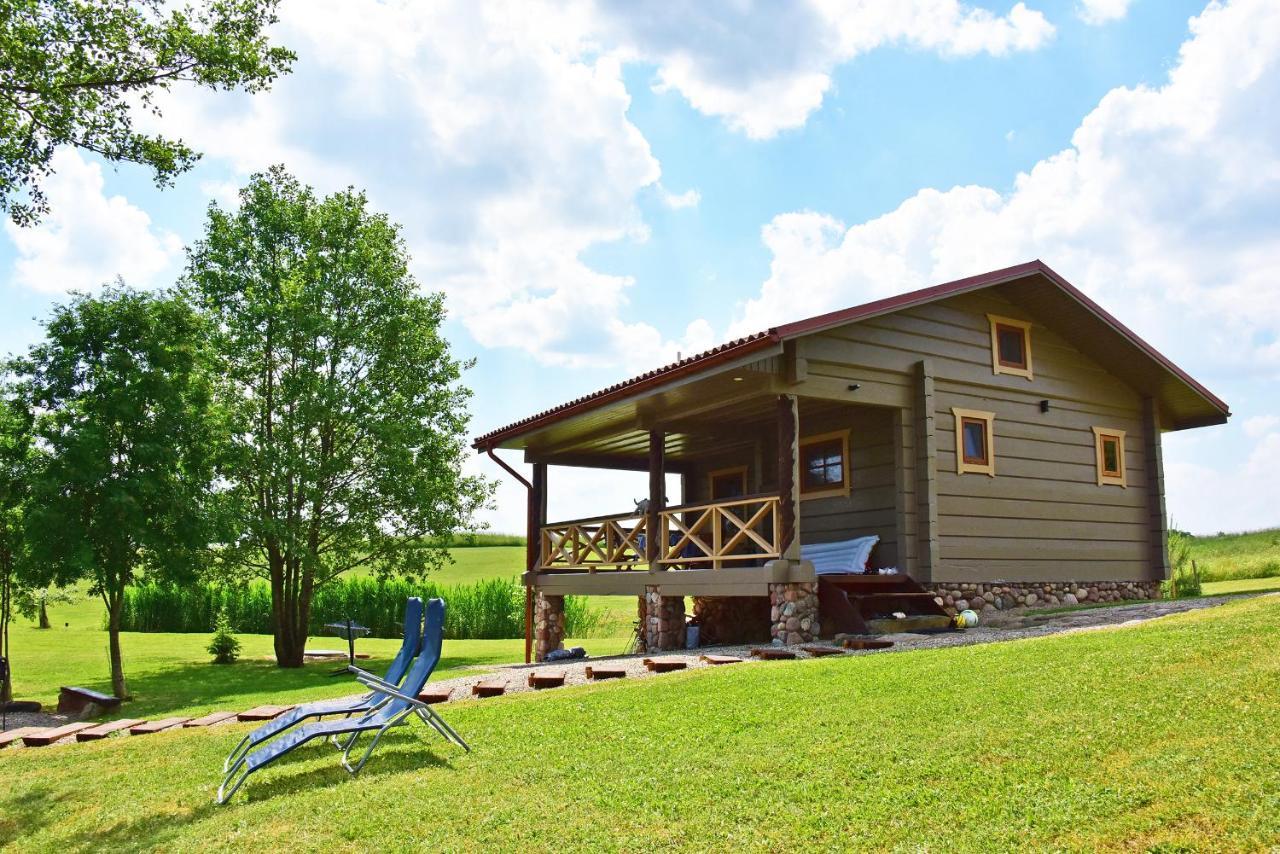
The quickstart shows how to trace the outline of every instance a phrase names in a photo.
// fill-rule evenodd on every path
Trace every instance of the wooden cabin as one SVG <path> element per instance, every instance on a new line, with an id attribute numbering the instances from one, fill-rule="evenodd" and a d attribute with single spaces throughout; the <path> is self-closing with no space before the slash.
<path id="1" fill-rule="evenodd" d="M 683 647 L 686 596 L 710 639 L 806 641 L 830 634 L 844 618 L 826 593 L 892 582 L 946 608 L 998 609 L 1044 603 L 1153 597 L 1168 574 L 1160 433 L 1226 423 L 1228 406 L 1043 263 L 1035 261 L 799 321 L 748 336 L 487 433 L 474 442 L 528 487 L 528 589 L 539 658 L 559 645 L 564 594 L 635 594 L 648 648 Z M 633 496 L 615 495 L 593 519 L 546 520 L 547 469 L 552 466 L 581 466 L 649 472 L 648 506 L 631 508 Z M 527 479 L 495 454 L 502 449 L 522 450 L 533 474 Z M 663 487 L 666 473 L 679 474 L 683 494 L 668 505 Z"/>

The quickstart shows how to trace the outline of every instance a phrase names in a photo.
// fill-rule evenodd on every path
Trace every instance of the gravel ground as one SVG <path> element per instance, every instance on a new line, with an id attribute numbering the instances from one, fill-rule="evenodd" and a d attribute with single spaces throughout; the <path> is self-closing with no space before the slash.
<path id="1" fill-rule="evenodd" d="M 882 637 L 894 641 L 894 646 L 884 650 L 842 651 L 844 656 L 879 655 L 912 650 L 988 643 L 1133 625 L 1168 615 L 1217 606 L 1244 597 L 1228 596 L 1092 608 L 1050 614 L 1000 613 L 977 628 L 928 635 L 903 633 Z M 472 686 L 482 682 L 504 684 L 506 694 L 532 691 L 527 682 L 529 672 L 564 673 L 566 685 L 587 684 L 585 668 L 593 665 L 625 668 L 628 679 L 651 678 L 660 675 L 649 671 L 643 662 L 647 658 L 684 661 L 688 670 L 727 665 L 712 665 L 702 660 L 702 654 L 742 658 L 742 665 L 765 666 L 769 663 L 750 658 L 750 650 L 758 644 L 726 646 L 646 655 L 616 656 L 541 664 L 515 664 L 503 667 L 477 666 L 475 673 L 430 683 L 430 688 L 450 690 L 450 700 L 470 698 Z M 7 729 L 25 726 L 57 726 L 70 721 L 64 716 L 40 713 L 13 713 L 8 716 Z M 797 647 L 790 647 L 800 659 L 814 657 Z M 829 640 L 809 645 L 836 646 Z M 20 745 L 10 745 L 6 750 L 23 749 Z M 74 743 L 73 739 L 58 743 Z"/>

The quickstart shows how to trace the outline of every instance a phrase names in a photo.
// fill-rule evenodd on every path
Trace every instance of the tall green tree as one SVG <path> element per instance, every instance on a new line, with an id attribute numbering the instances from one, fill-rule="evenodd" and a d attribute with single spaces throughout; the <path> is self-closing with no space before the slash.
<path id="1" fill-rule="evenodd" d="M 171 184 L 174 176 L 192 167 L 199 155 L 181 140 L 136 131 L 133 120 L 139 110 L 159 114 L 154 96 L 180 81 L 214 89 L 259 91 L 289 69 L 294 53 L 270 44 L 265 31 L 276 19 L 277 0 L 205 0 L 194 7 L 160 0 L 0 0 L 0 209 L 21 225 L 35 223 L 49 208 L 41 183 L 50 172 L 52 155 L 61 146 L 75 146 L 116 162 L 131 162 L 151 167 L 158 187 Z"/>
<path id="2" fill-rule="evenodd" d="M 225 496 L 239 537 L 218 552 L 228 561 L 271 582 L 276 657 L 280 667 L 301 667 L 313 592 L 342 573 L 363 566 L 386 574 L 427 572 L 447 558 L 432 542 L 472 523 L 474 512 L 490 497 L 490 487 L 480 478 L 462 475 L 470 392 L 459 383 L 465 365 L 454 359 L 440 329 L 445 313 L 441 295 L 422 293 L 408 271 L 408 257 L 396 226 L 368 208 L 364 194 L 346 190 L 321 199 L 278 167 L 251 180 L 234 212 L 210 206 L 205 237 L 190 250 L 186 287 L 209 319 L 219 363 L 220 403 L 235 419 L 226 478 L 232 485 Z"/>
<path id="3" fill-rule="evenodd" d="M 9 635 L 10 622 L 15 612 L 20 611 L 30 588 L 24 520 L 34 459 L 31 430 L 32 426 L 31 410 L 7 382 L 0 389 L 0 656 L 12 663 Z M 11 684 L 7 680 L 0 688 L 0 704 L 12 700 Z"/>
<path id="4" fill-rule="evenodd" d="M 45 325 L 47 339 L 12 363 L 37 414 L 33 430 L 43 458 L 32 476 L 24 529 L 40 582 L 66 585 L 87 578 L 93 594 L 100 596 L 107 610 L 112 688 L 118 697 L 128 697 L 120 643 L 120 616 L 125 588 L 143 571 L 176 578 L 192 573 L 211 536 L 206 513 L 220 431 L 215 417 L 205 344 L 207 337 L 200 317 L 181 297 L 134 292 L 118 285 L 95 297 L 80 296 L 55 310 Z"/>

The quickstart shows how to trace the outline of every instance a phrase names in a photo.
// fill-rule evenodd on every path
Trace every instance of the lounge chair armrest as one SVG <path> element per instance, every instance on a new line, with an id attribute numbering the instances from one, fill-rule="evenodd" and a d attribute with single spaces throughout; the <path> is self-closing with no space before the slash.
<path id="1" fill-rule="evenodd" d="M 374 679 L 381 679 L 375 675 L 353 665 L 349 664 L 346 668 L 348 672 L 353 673 L 358 679 L 362 676 L 368 677 Z"/>
<path id="2" fill-rule="evenodd" d="M 427 704 L 422 702 L 415 696 L 411 696 L 401 691 L 398 687 L 389 685 L 388 683 L 375 677 L 368 681 L 358 675 L 357 680 L 369 687 L 405 701 L 416 707 L 427 708 Z"/>

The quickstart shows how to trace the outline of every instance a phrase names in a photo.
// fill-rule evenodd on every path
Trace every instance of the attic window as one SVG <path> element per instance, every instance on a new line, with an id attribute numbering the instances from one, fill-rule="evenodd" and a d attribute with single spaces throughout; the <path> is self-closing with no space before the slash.
<path id="1" fill-rule="evenodd" d="M 953 408 L 955 420 L 957 474 L 978 473 L 995 476 L 994 438 L 993 434 L 994 414 L 990 412 Z"/>
<path id="2" fill-rule="evenodd" d="M 848 429 L 801 439 L 799 444 L 801 468 L 800 475 L 800 492 L 802 498 L 831 497 L 848 495 L 850 484 L 849 474 Z"/>
<path id="3" fill-rule="evenodd" d="M 990 325 L 993 366 L 993 373 L 1021 376 L 1032 380 L 1031 326 L 1030 322 L 994 315 L 987 315 Z"/>
<path id="4" fill-rule="evenodd" d="M 1098 485 L 1116 485 L 1127 488 L 1127 480 L 1125 466 L 1125 431 L 1094 426 L 1093 430 L 1095 437 L 1095 449 Z"/>

